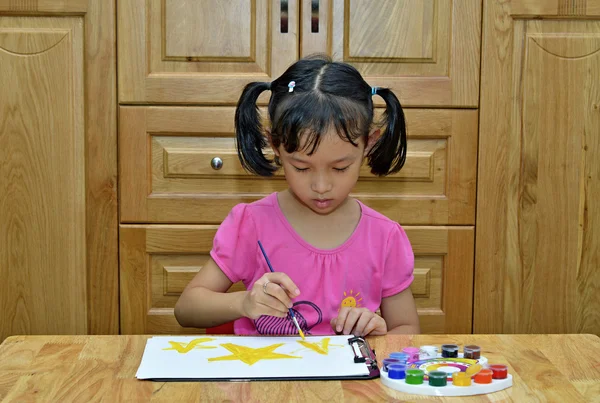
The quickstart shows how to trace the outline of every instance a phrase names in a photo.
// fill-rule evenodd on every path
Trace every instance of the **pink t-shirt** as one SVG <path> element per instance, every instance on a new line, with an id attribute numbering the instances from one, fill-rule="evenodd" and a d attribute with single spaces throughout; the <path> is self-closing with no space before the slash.
<path id="1" fill-rule="evenodd" d="M 409 240 L 400 225 L 361 203 L 361 217 L 353 234 L 339 247 L 323 250 L 312 246 L 299 236 L 286 219 L 279 206 L 277 194 L 274 193 L 251 204 L 240 204 L 234 207 L 221 225 L 215 237 L 211 256 L 227 277 L 233 282 L 243 281 L 247 289 L 251 289 L 256 280 L 270 271 L 256 241 L 261 241 L 275 271 L 286 273 L 299 288 L 301 294 L 293 300 L 294 313 L 303 331 L 309 335 L 329 335 L 335 333 L 330 325 L 331 318 L 337 317 L 340 307 L 345 306 L 365 307 L 374 312 L 378 309 L 383 298 L 397 294 L 410 286 L 413 280 L 414 256 Z M 234 322 L 235 334 L 254 335 L 296 334 L 295 325 L 288 319 L 269 316 L 262 316 L 256 320 L 241 318 Z"/>

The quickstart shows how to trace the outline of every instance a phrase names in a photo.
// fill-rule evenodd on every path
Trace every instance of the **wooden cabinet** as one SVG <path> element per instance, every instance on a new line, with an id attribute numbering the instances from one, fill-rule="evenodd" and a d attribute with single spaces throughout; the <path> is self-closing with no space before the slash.
<path id="1" fill-rule="evenodd" d="M 139 103 L 235 105 L 244 85 L 251 81 L 272 81 L 300 56 L 320 52 L 355 65 L 372 85 L 387 86 L 394 88 L 404 106 L 431 106 L 478 107 L 481 0 L 377 0 L 376 5 L 370 0 L 279 1 L 275 0 L 138 0 L 118 2 L 119 43 L 119 102 L 124 103 Z M 384 103 L 378 96 L 373 99 L 379 107 Z M 259 100 L 263 103 L 268 100 L 266 93 Z"/>
<path id="2" fill-rule="evenodd" d="M 11 334 L 62 333 L 117 333 L 133 333 L 174 333 L 198 331 L 178 327 L 171 310 L 182 288 L 205 261 L 214 232 L 233 204 L 252 201 L 286 186 L 280 175 L 268 180 L 253 177 L 242 171 L 233 148 L 233 110 L 243 86 L 250 81 L 272 81 L 299 57 L 320 51 L 357 67 L 371 85 L 392 87 L 406 108 L 409 139 L 406 168 L 388 178 L 374 178 L 365 171 L 352 195 L 404 225 L 416 251 L 416 279 L 413 287 L 424 332 L 471 332 L 488 333 L 546 332 L 600 332 L 598 288 L 600 210 L 595 202 L 600 191 L 599 164 L 600 1 L 545 0 L 279 0 L 43 0 L 0 2 L 0 279 L 0 341 Z M 220 170 L 210 166 L 215 157 L 224 163 Z M 263 109 L 270 94 L 266 91 L 258 101 Z M 378 114 L 384 101 L 374 96 Z M 117 145 L 117 109 L 121 112 Z"/>
<path id="3" fill-rule="evenodd" d="M 298 6 L 296 1 L 254 0 L 223 1 L 219 0 L 137 0 L 118 2 L 119 45 L 119 101 L 123 103 L 174 103 L 235 104 L 245 84 L 252 81 L 270 81 L 282 74 L 289 65 L 296 61 L 299 49 L 298 34 Z M 282 12 L 281 3 L 285 3 Z"/>
<path id="4" fill-rule="evenodd" d="M 121 258 L 121 332 L 126 334 L 179 333 L 202 333 L 206 329 L 181 328 L 174 317 L 173 308 L 184 287 L 202 267 L 209 255 L 217 225 L 122 225 L 120 232 Z M 415 280 L 411 287 L 416 301 L 423 331 L 427 333 L 471 333 L 474 227 L 420 227 L 406 226 L 405 230 L 412 244 L 415 255 Z M 230 290 L 244 290 L 243 284 L 235 283 Z"/>
<path id="5" fill-rule="evenodd" d="M 435 106 L 478 107 L 479 81 L 481 10 L 481 0 L 462 0 L 458 1 L 438 0 L 377 0 L 324 0 L 318 1 L 302 0 L 301 56 L 316 52 L 322 52 L 332 55 L 333 59 L 350 63 L 356 67 L 370 84 L 394 89 L 404 106 Z M 319 3 L 318 13 L 313 12 L 312 3 Z M 374 102 L 378 105 L 383 105 L 383 100 L 374 96 Z M 319 23 L 316 29 L 315 18 Z"/>
<path id="6" fill-rule="evenodd" d="M 479 169 L 474 331 L 484 333 L 600 333 L 600 246 L 600 112 L 600 0 L 582 2 L 550 2 L 538 1 L 486 2 L 484 21 Z"/>
<path id="7" fill-rule="evenodd" d="M 117 175 L 115 34 L 114 3 L 104 1 L 65 0 L 36 2 L 0 1 L 0 343 L 8 336 L 19 334 L 118 334 L 118 262 Z"/>
<path id="8" fill-rule="evenodd" d="M 220 223 L 236 203 L 254 201 L 272 192 L 286 189 L 286 183 L 281 172 L 270 180 L 250 175 L 244 171 L 237 157 L 233 136 L 234 107 L 147 107 L 125 106 L 120 108 L 120 150 L 121 221 L 128 223 Z M 384 178 L 375 178 L 365 165 L 353 195 L 385 215 L 404 224 L 474 225 L 477 135 L 477 110 L 442 110 L 408 109 L 406 113 L 409 129 L 407 161 L 405 167 L 397 174 Z M 211 164 L 216 157 L 222 161 L 221 169 L 212 169 Z"/>
<path id="9" fill-rule="evenodd" d="M 409 141 L 406 166 L 397 174 L 377 179 L 364 168 L 352 195 L 406 227 L 416 253 L 416 280 L 413 286 L 424 332 L 471 333 L 478 118 L 481 0 L 382 0 L 375 3 L 365 0 L 331 0 L 309 1 L 241 0 L 224 2 L 215 0 L 139 0 L 118 2 L 119 50 L 119 150 L 121 246 L 121 330 L 125 333 L 196 333 L 198 329 L 181 329 L 173 317 L 173 307 L 183 287 L 207 260 L 215 230 L 235 204 L 254 201 L 287 186 L 281 173 L 270 179 L 253 177 L 242 169 L 235 151 L 233 129 L 235 105 L 246 82 L 273 80 L 301 56 L 321 52 L 356 66 L 371 85 L 392 87 L 406 108 Z M 385 105 L 380 97 L 373 97 L 378 115 Z M 266 92 L 258 100 L 263 112 L 270 93 Z"/>

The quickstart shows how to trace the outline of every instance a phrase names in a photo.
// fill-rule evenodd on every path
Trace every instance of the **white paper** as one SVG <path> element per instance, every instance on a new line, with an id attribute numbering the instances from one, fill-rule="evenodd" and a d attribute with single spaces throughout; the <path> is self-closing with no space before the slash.
<path id="1" fill-rule="evenodd" d="M 302 339 L 298 337 L 246 337 L 198 335 L 199 336 L 161 336 L 148 339 L 141 362 L 136 375 L 137 379 L 247 379 L 297 377 L 323 377 L 369 375 L 369 371 L 366 363 L 354 363 L 354 352 L 347 340 L 353 336 L 316 336 L 306 337 L 305 341 L 316 347 L 312 349 L 300 343 Z M 251 363 L 253 357 L 259 357 L 258 361 Z M 226 361 L 221 357 L 230 357 Z"/>

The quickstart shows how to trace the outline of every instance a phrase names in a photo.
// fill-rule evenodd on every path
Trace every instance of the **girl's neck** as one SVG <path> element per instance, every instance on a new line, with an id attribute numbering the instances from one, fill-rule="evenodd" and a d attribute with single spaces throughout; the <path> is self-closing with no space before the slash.
<path id="1" fill-rule="evenodd" d="M 280 209 L 288 222 L 297 234 L 308 243 L 319 249 L 332 249 L 341 245 L 350 238 L 359 223 L 361 215 L 361 208 L 357 201 L 351 197 L 347 197 L 345 201 L 334 211 L 326 215 L 317 214 L 304 204 L 289 190 L 278 193 L 278 201 Z"/>

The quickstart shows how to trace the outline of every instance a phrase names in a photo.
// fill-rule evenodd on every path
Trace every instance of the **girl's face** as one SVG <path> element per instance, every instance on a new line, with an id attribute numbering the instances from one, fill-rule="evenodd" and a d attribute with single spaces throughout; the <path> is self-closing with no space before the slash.
<path id="1" fill-rule="evenodd" d="M 326 215 L 336 210 L 346 199 L 358 180 L 360 170 L 364 157 L 380 132 L 371 133 L 368 146 L 362 138 L 357 141 L 360 146 L 357 147 L 346 141 L 342 140 L 334 130 L 324 135 L 315 152 L 311 155 L 307 155 L 306 151 L 286 152 L 283 146 L 274 151 L 281 161 L 289 187 L 298 200 L 317 214 Z M 303 150 L 304 143 L 301 139 L 299 150 Z"/>

